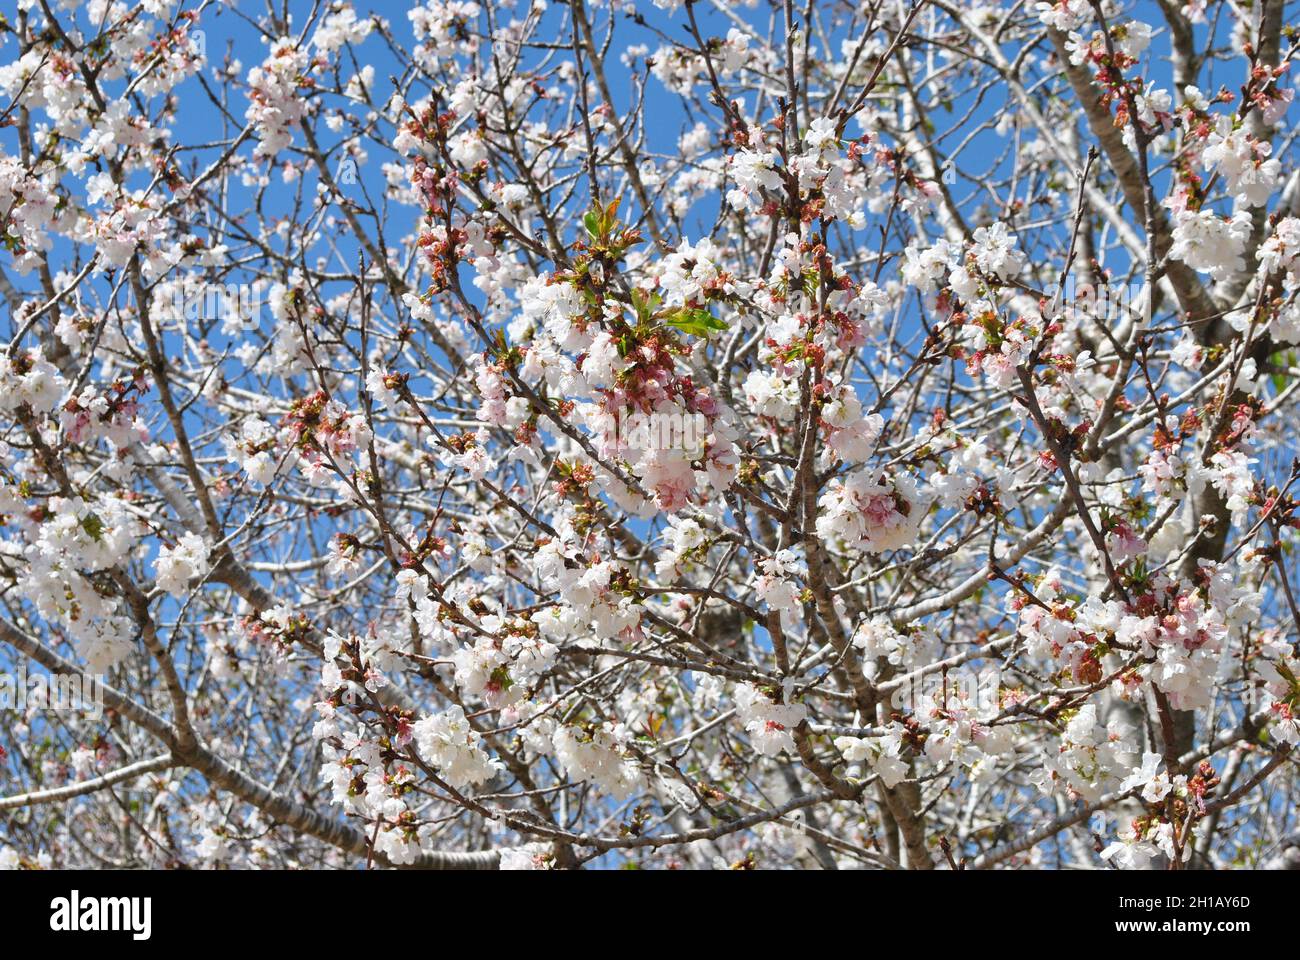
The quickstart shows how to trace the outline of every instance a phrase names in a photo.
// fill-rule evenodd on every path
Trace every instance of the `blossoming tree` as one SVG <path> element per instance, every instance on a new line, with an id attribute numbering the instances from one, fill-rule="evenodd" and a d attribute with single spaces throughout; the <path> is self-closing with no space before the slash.
<path id="1" fill-rule="evenodd" d="M 1288 121 L 1299 2 L 948 0 L 425 1 L 396 4 L 21 0 L 0 19 L 0 285 L 8 320 L 0 367 L 0 666 L 10 675 L 103 676 L 103 712 L 0 703 L 0 865 L 553 867 L 1186 868 L 1298 864 L 1294 746 L 1300 737 L 1296 390 L 1300 385 L 1300 177 Z"/>

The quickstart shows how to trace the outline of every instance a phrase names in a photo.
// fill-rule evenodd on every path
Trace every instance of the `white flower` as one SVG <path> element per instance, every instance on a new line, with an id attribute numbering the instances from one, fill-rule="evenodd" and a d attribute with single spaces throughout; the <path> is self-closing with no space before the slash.
<path id="1" fill-rule="evenodd" d="M 873 770 L 887 789 L 892 789 L 907 776 L 908 765 L 900 756 L 902 750 L 901 735 L 896 726 L 894 731 L 882 739 L 880 752 L 873 765 Z"/>
<path id="2" fill-rule="evenodd" d="M 590 347 L 582 364 L 582 372 L 592 386 L 600 387 L 612 384 L 616 374 L 626 368 L 627 364 L 619 354 L 618 344 L 608 332 L 602 330 Z"/>
<path id="3" fill-rule="evenodd" d="M 905 778 L 908 768 L 907 764 L 894 756 L 882 754 L 877 760 L 873 768 L 876 774 L 880 776 L 882 783 L 890 790 Z"/>
<path id="4" fill-rule="evenodd" d="M 1214 169 L 1226 179 L 1229 191 L 1245 206 L 1261 206 L 1267 203 L 1277 185 L 1282 170 L 1278 159 L 1268 159 L 1271 149 L 1270 143 L 1252 138 L 1244 128 L 1235 130 L 1233 118 L 1220 115 L 1213 131 L 1207 139 L 1201 158 L 1205 170 Z"/>
<path id="5" fill-rule="evenodd" d="M 1016 249 L 1014 236 L 1010 234 L 1005 223 L 1000 221 L 988 226 L 978 228 L 973 234 L 974 246 L 972 250 L 977 264 L 983 273 L 994 275 L 1003 280 L 1009 279 L 1016 275 L 1024 265 L 1024 256 Z"/>
<path id="6" fill-rule="evenodd" d="M 1291 284 L 1300 284 L 1297 256 L 1300 252 L 1300 218 L 1287 216 L 1279 220 L 1272 233 L 1260 246 L 1257 254 L 1261 274 L 1268 275 L 1283 270 L 1287 270 Z"/>
<path id="7" fill-rule="evenodd" d="M 818 154 L 838 149 L 838 141 L 835 131 L 836 123 L 832 118 L 821 117 L 813 120 L 804 138 L 805 146 L 809 151 Z"/>
<path id="8" fill-rule="evenodd" d="M 0 407 L 6 410 L 13 410 L 25 404 L 38 414 L 47 413 L 53 410 L 59 405 L 66 383 L 55 367 L 44 358 L 42 351 L 38 348 L 30 351 L 20 352 L 12 357 L 6 355 L 0 362 Z"/>
<path id="9" fill-rule="evenodd" d="M 327 15 L 312 37 L 312 45 L 321 51 L 334 52 L 346 43 L 357 44 L 366 38 L 372 30 L 373 22 L 369 19 L 358 21 L 354 10 L 349 6 L 345 6 L 340 9 Z"/>
<path id="10" fill-rule="evenodd" d="M 1121 839 L 1110 843 L 1101 854 L 1102 859 L 1108 861 L 1113 860 L 1119 868 L 1130 870 L 1146 870 L 1159 851 L 1153 844 L 1142 841 L 1130 831 L 1121 835 Z"/>
<path id="11" fill-rule="evenodd" d="M 780 420 L 787 420 L 793 417 L 799 406 L 799 387 L 796 379 L 783 377 L 777 373 L 757 369 L 748 374 L 743 387 L 746 398 L 756 414 Z"/>
<path id="12" fill-rule="evenodd" d="M 444 712 L 424 717 L 414 724 L 413 731 L 415 742 L 422 756 L 439 770 L 440 775 L 453 787 L 458 789 L 483 783 L 495 776 L 501 766 L 500 762 L 489 758 L 481 745 L 481 737 L 468 723 L 463 709 L 458 705 L 453 705 Z"/>
<path id="13" fill-rule="evenodd" d="M 737 185 L 736 189 L 728 192 L 728 200 L 735 209 L 756 208 L 756 196 L 763 190 L 773 191 L 781 186 L 781 178 L 776 169 L 776 153 L 769 151 L 765 152 L 743 149 L 731 157 L 729 170 Z"/>
<path id="14" fill-rule="evenodd" d="M 866 552 L 882 553 L 901 548 L 914 542 L 928 506 L 922 499 L 912 477 L 902 473 L 891 476 L 858 471 L 843 479 L 835 479 L 819 501 L 820 513 L 815 524 L 818 534 L 827 539 L 838 538 Z"/>
<path id="15" fill-rule="evenodd" d="M 1097 720 L 1096 706 L 1092 704 L 1087 704 L 1067 724 L 1065 736 L 1074 745 L 1093 745 L 1098 742 L 1101 735 Z"/>
<path id="16" fill-rule="evenodd" d="M 626 799 L 642 785 L 641 773 L 636 763 L 625 756 L 626 745 L 630 737 L 627 730 L 620 724 L 613 725 L 606 723 L 592 732 L 589 737 L 581 736 L 568 726 L 557 726 L 554 736 L 555 756 L 565 773 L 573 779 L 589 779 L 599 787 L 601 791 L 617 799 Z"/>
<path id="17" fill-rule="evenodd" d="M 244 117 L 253 124 L 259 136 L 259 142 L 255 150 L 256 157 L 273 157 L 292 142 L 292 127 L 303 115 L 306 101 L 298 95 L 298 80 L 308 67 L 309 56 L 306 50 L 296 46 L 291 38 L 286 37 L 276 40 L 263 64 L 250 70 L 247 80 L 252 95 Z"/>
<path id="18" fill-rule="evenodd" d="M 807 716 L 807 707 L 803 704 L 777 703 L 750 683 L 742 683 L 736 687 L 735 698 L 737 715 L 744 724 L 754 749 L 763 756 L 774 757 L 783 752 L 794 753 L 795 747 L 792 732 Z M 787 684 L 787 696 L 793 685 Z"/>
<path id="19" fill-rule="evenodd" d="M 371 368 L 367 374 L 365 382 L 367 390 L 383 409 L 392 409 L 396 406 L 397 400 L 396 394 L 386 381 L 388 376 L 380 368 Z"/>
<path id="20" fill-rule="evenodd" d="M 834 739 L 834 744 L 848 763 L 859 763 L 869 759 L 873 756 L 869 739 L 847 736 L 843 736 Z"/>
<path id="21" fill-rule="evenodd" d="M 185 533 L 175 547 L 161 546 L 154 565 L 157 586 L 175 597 L 184 597 L 188 591 L 190 582 L 206 575 L 209 569 L 208 556 L 208 547 L 201 537 L 193 533 Z"/>
<path id="22" fill-rule="evenodd" d="M 930 292 L 937 287 L 939 278 L 943 276 L 951 256 L 950 248 L 946 240 L 940 239 L 930 248 L 922 249 L 913 244 L 904 249 L 905 261 L 902 267 L 902 276 L 905 283 L 916 287 L 922 292 Z"/>
<path id="23" fill-rule="evenodd" d="M 828 444 L 838 457 L 849 463 L 863 462 L 869 458 L 884 427 L 884 420 L 878 413 L 864 416 L 861 402 L 852 390 L 844 388 L 835 399 L 825 405 L 822 410 L 822 419 L 833 428 L 828 438 Z"/>
<path id="24" fill-rule="evenodd" d="M 540 870 L 551 869 L 547 858 L 550 852 L 549 845 L 542 843 L 535 843 L 519 847 L 503 848 L 500 853 L 499 869 L 512 871 L 517 870 Z"/>
<path id="25" fill-rule="evenodd" d="M 1035 11 L 1043 24 L 1059 31 L 1067 32 L 1076 30 L 1085 24 L 1093 15 L 1088 0 L 1055 0 L 1055 2 L 1039 2 L 1035 4 Z"/>
<path id="26" fill-rule="evenodd" d="M 1206 209 L 1199 211 L 1185 211 L 1176 214 L 1170 256 L 1201 272 L 1209 272 L 1217 279 L 1224 279 L 1245 268 L 1244 250 L 1252 228 L 1251 216 L 1245 211 L 1238 211 L 1229 218 L 1220 217 L 1211 210 Z"/>
<path id="27" fill-rule="evenodd" d="M 1113 30 L 1115 47 L 1117 51 L 1134 59 L 1138 58 L 1149 46 L 1153 31 L 1150 25 L 1142 21 L 1130 21 L 1117 29 Z"/>
<path id="28" fill-rule="evenodd" d="M 1137 787 L 1146 787 L 1159 777 L 1164 776 L 1160 772 L 1160 768 L 1163 762 L 1159 754 L 1147 750 L 1143 756 L 1142 764 L 1121 782 L 1119 789 L 1126 792 Z"/>

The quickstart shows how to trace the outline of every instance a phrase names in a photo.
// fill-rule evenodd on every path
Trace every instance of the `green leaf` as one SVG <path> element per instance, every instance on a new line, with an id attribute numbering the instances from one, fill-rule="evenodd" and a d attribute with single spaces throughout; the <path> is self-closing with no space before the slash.
<path id="1" fill-rule="evenodd" d="M 657 292 L 646 294 L 635 288 L 631 292 L 632 303 L 639 324 L 648 324 L 651 320 L 654 312 L 662 301 L 661 295 Z"/>
<path id="2" fill-rule="evenodd" d="M 85 531 L 94 541 L 99 542 L 102 538 L 104 529 L 104 525 L 102 520 L 97 514 L 91 513 L 81 519 L 81 526 Z"/>
<path id="3" fill-rule="evenodd" d="M 1273 365 L 1281 367 L 1290 367 L 1295 365 L 1295 351 L 1278 351 L 1270 359 Z M 1287 386 L 1287 376 L 1281 373 L 1273 373 L 1270 377 L 1270 381 L 1275 391 L 1279 393 Z"/>
<path id="4" fill-rule="evenodd" d="M 715 317 L 707 309 L 682 307 L 673 312 L 663 319 L 666 324 L 689 334 L 707 339 L 710 331 L 722 331 L 728 329 L 728 325 L 723 321 Z"/>

